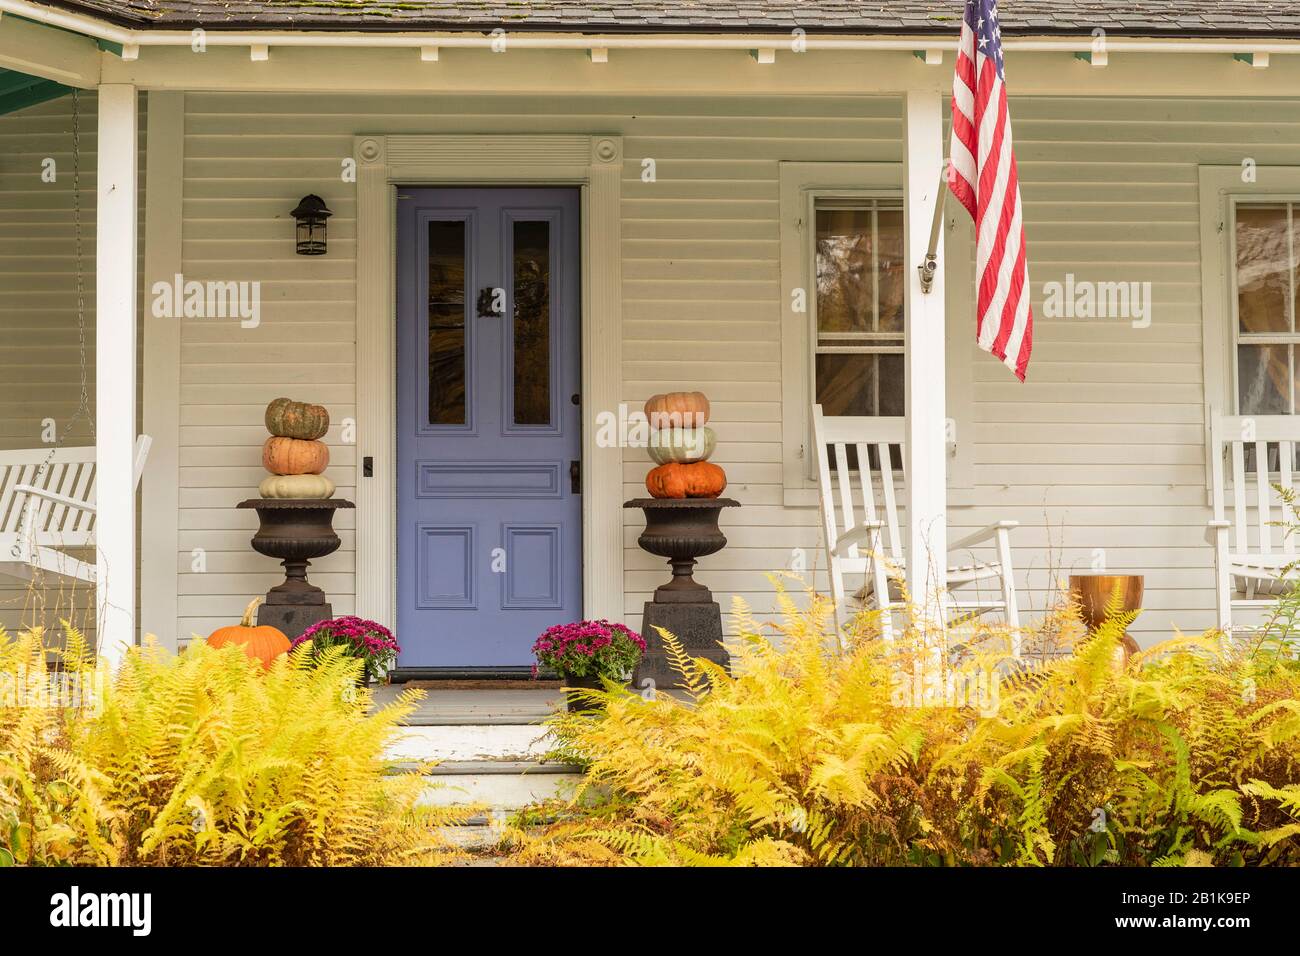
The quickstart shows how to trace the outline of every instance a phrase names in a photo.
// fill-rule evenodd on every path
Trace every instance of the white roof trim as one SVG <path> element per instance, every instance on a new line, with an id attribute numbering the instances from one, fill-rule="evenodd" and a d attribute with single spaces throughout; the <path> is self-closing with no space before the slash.
<path id="1" fill-rule="evenodd" d="M 203 31 L 206 46 L 242 46 L 394 48 L 418 49 L 433 44 L 446 48 L 492 48 L 492 36 L 444 33 L 349 33 L 326 31 L 227 31 L 211 29 Z M 531 33 L 510 34 L 509 45 L 516 49 L 594 49 L 749 50 L 759 48 L 785 49 L 796 41 L 791 34 L 743 35 L 725 34 L 649 35 L 551 34 Z M 191 46 L 195 31 L 129 30 L 90 17 L 60 11 L 25 0 L 0 0 L 0 11 L 112 43 L 142 47 Z M 1107 52 L 1210 54 L 1221 53 L 1300 54 L 1300 40 L 1264 42 L 1255 39 L 1217 40 L 1146 39 L 1117 37 L 1106 39 Z M 888 36 L 801 35 L 797 40 L 803 50 L 956 50 L 956 28 L 952 40 L 939 39 L 932 33 L 910 37 Z M 1005 37 L 1003 49 L 1033 52 L 1092 52 L 1095 42 L 1091 35 L 1074 40 Z"/>

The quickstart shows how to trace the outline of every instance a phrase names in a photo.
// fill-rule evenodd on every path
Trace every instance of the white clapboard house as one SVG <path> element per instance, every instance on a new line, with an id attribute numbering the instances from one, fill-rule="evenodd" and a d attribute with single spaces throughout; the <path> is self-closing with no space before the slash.
<path id="1" fill-rule="evenodd" d="M 609 0 L 602 2 L 187 0 L 0 0 L 0 594 L 6 626 L 81 601 L 108 656 L 147 633 L 173 647 L 230 622 L 282 573 L 248 545 L 257 519 L 234 505 L 257 494 L 266 403 L 282 395 L 330 409 L 328 476 L 357 508 L 337 518 L 343 547 L 311 568 L 335 608 L 398 627 L 404 673 L 522 667 L 539 622 L 605 617 L 635 625 L 667 565 L 637 548 L 647 457 L 623 432 L 653 393 L 705 391 L 730 496 L 742 505 L 722 515 L 729 545 L 697 570 L 726 609 L 736 594 L 770 614 L 773 571 L 788 570 L 829 588 L 813 416 L 857 419 L 870 468 L 889 464 L 893 509 L 879 515 L 913 584 L 948 567 L 1030 622 L 1072 571 L 1143 574 L 1138 640 L 1253 619 L 1276 593 L 1293 549 L 1274 484 L 1292 482 L 1300 433 L 1296 289 L 1300 276 L 1300 11 L 1280 2 L 1008 0 L 999 5 L 1036 331 L 1025 383 L 975 345 L 973 227 L 956 201 L 945 206 L 931 292 L 920 281 L 944 161 L 962 0 Z M 323 255 L 301 255 L 293 211 L 306 196 L 327 205 Z M 1009 530 L 951 549 L 985 526 Z M 1001 562 L 1009 580 L 974 571 Z"/>

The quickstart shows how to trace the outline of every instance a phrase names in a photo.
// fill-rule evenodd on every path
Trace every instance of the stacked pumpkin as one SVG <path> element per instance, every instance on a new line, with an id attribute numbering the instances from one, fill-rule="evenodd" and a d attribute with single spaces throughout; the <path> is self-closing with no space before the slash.
<path id="1" fill-rule="evenodd" d="M 727 485 L 724 469 L 709 461 L 716 447 L 716 436 L 711 428 L 706 427 L 710 414 L 710 402 L 703 393 L 697 391 L 657 394 L 646 402 L 645 412 L 651 428 L 648 453 L 656 465 L 646 476 L 646 487 L 653 498 L 718 498 Z"/>
<path id="2" fill-rule="evenodd" d="M 329 499 L 335 491 L 334 483 L 322 474 L 329 463 L 329 447 L 319 440 L 329 429 L 329 413 L 323 406 L 295 401 L 288 398 L 277 398 L 267 405 L 264 422 L 271 436 L 264 443 L 262 459 L 265 469 L 272 474 L 259 484 L 259 494 L 264 498 L 289 499 Z"/>

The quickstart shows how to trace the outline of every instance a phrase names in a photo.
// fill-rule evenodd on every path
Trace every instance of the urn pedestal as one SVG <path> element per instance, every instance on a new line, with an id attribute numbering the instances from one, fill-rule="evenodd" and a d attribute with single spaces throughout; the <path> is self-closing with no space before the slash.
<path id="1" fill-rule="evenodd" d="M 258 609 L 257 624 L 275 626 L 292 641 L 313 624 L 333 618 L 332 608 L 324 592 L 309 582 L 307 572 L 311 559 L 323 557 L 336 551 L 342 543 L 331 525 L 335 510 L 355 507 L 351 501 L 330 499 L 259 499 L 244 500 L 236 507 L 256 510 L 261 525 L 250 543 L 258 553 L 280 560 L 285 570 L 285 580 L 267 592 L 265 603 Z"/>
<path id="2" fill-rule="evenodd" d="M 633 676 L 633 689 L 681 687 L 679 674 L 671 668 L 657 628 L 662 627 L 681 642 L 688 656 L 705 658 L 729 669 L 729 656 L 721 642 L 723 638 L 720 609 L 709 589 L 692 578 L 697 559 L 723 550 L 727 541 L 718 524 L 722 509 L 741 506 L 734 499 L 668 499 L 640 498 L 625 502 L 624 508 L 640 508 L 646 516 L 646 528 L 637 540 L 641 549 L 668 560 L 673 572 L 670 581 L 656 589 L 653 600 L 644 604 L 641 632 L 648 648 Z"/>

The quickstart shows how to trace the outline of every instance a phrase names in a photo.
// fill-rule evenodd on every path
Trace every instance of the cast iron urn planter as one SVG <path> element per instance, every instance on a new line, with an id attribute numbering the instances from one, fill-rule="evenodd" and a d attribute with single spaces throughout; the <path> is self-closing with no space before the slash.
<path id="1" fill-rule="evenodd" d="M 285 570 L 285 581 L 267 592 L 266 601 L 258 610 L 257 624 L 277 627 L 292 641 L 313 624 L 333 617 L 332 608 L 322 590 L 309 582 L 306 572 L 311 560 L 331 554 L 340 547 L 341 541 L 332 526 L 333 513 L 338 509 L 355 507 L 351 501 L 330 499 L 256 499 L 243 500 L 237 508 L 256 509 L 261 525 L 251 541 L 252 548 L 259 553 L 280 560 Z"/>
<path id="2" fill-rule="evenodd" d="M 653 600 L 645 603 L 641 633 L 647 644 L 646 652 L 633 677 L 633 687 L 639 691 L 651 687 L 665 689 L 680 686 L 680 677 L 669 665 L 657 627 L 661 627 L 676 637 L 690 656 L 706 658 L 728 669 L 730 657 L 722 646 L 721 612 L 709 589 L 693 579 L 696 559 L 721 551 L 728 541 L 718 525 L 722 509 L 741 506 L 732 498 L 696 498 L 674 499 L 640 498 L 625 502 L 624 508 L 641 508 L 646 516 L 646 527 L 637 542 L 648 553 L 668 559 L 672 569 L 672 580 L 656 589 Z"/>

